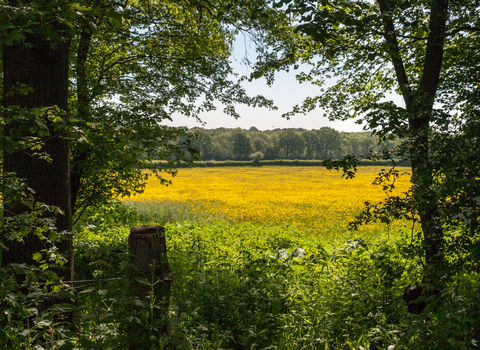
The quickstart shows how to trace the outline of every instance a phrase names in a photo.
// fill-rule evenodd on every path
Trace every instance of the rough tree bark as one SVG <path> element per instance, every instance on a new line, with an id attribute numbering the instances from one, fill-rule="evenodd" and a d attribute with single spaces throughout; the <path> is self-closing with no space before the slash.
<path id="1" fill-rule="evenodd" d="M 68 105 L 68 76 L 69 40 L 58 38 L 54 40 L 49 40 L 40 34 L 29 34 L 22 42 L 12 45 L 4 45 L 2 56 L 3 60 L 4 106 L 19 106 L 27 109 L 51 106 L 57 106 L 66 112 Z M 69 143 L 60 130 L 55 130 L 51 123 L 47 123 L 49 134 L 41 151 L 49 154 L 51 161 L 32 156 L 31 150 L 20 150 L 11 154 L 4 152 L 3 172 L 15 172 L 19 178 L 24 178 L 28 186 L 35 191 L 35 201 L 58 207 L 65 213 L 56 217 L 56 226 L 59 231 L 71 231 L 72 227 L 70 199 L 70 186 Z M 33 263 L 32 254 L 45 248 L 44 244 L 32 233 L 22 242 L 5 241 L 8 250 L 2 252 L 2 266 L 12 263 Z M 69 268 L 59 272 L 61 277 L 68 280 L 72 280 L 72 243 L 71 237 L 56 243 L 57 248 L 65 255 L 69 262 Z M 6 135 L 17 133 L 20 125 L 15 123 L 10 123 L 3 128 Z M 19 83 L 29 87 L 34 90 L 26 95 L 13 92 Z M 27 208 L 20 206 L 9 208 L 6 215 L 12 215 L 23 212 Z M 29 136 L 25 132 L 22 136 Z"/>

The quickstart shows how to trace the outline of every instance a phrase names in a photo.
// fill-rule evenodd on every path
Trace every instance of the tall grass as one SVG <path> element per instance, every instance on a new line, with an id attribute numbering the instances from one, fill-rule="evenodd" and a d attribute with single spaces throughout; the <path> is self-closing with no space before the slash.
<path id="1" fill-rule="evenodd" d="M 123 200 L 123 204 L 127 207 L 132 209 L 145 219 L 143 220 L 146 221 L 158 224 L 163 224 L 169 222 L 186 222 L 184 221 L 201 222 L 228 221 L 228 218 L 220 210 L 216 212 L 211 209 L 215 206 L 212 202 L 207 204 L 199 202 L 183 202 L 166 199 L 164 200 L 153 200 L 149 201 L 141 200 Z"/>

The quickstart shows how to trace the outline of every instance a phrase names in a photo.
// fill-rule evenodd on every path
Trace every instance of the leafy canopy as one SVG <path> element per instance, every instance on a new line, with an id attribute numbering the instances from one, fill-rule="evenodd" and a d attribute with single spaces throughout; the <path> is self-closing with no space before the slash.
<path id="1" fill-rule="evenodd" d="M 299 82 L 309 82 L 319 86 L 319 94 L 294 107 L 285 117 L 321 108 L 328 118 L 340 120 L 355 118 L 369 130 L 378 133 L 382 138 L 399 137 L 405 141 L 394 151 L 371 155 L 392 160 L 393 168 L 380 174 L 377 183 L 384 185 L 387 191 L 395 185 L 395 179 L 401 175 L 395 168 L 396 161 L 408 159 L 412 164 L 412 190 L 403 197 L 389 197 L 385 203 L 367 206 L 360 222 L 378 219 L 388 222 L 397 217 L 405 217 L 420 221 L 426 266 L 437 266 L 425 274 L 432 281 L 441 276 L 434 271 L 445 271 L 446 261 L 443 254 L 460 246 L 474 247 L 473 241 L 478 240 L 478 225 L 480 217 L 478 207 L 479 194 L 478 129 L 480 115 L 478 99 L 480 65 L 477 59 L 480 35 L 479 1 L 448 0 L 414 1 L 381 0 L 311 1 L 282 0 L 275 2 L 275 7 L 284 10 L 291 18 L 291 38 L 293 45 L 278 44 L 258 62 L 255 76 L 264 75 L 273 79 L 274 71 L 301 63 L 311 66 L 309 72 L 297 74 Z M 349 158 L 340 163 L 331 162 L 331 167 L 348 169 L 355 166 L 355 161 Z M 402 104 L 396 104 L 391 94 L 401 95 Z"/>

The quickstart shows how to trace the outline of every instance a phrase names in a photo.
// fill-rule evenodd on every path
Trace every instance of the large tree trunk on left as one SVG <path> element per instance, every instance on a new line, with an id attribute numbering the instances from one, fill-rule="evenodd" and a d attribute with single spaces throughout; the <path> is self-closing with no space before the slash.
<path id="1" fill-rule="evenodd" d="M 49 40 L 39 34 L 29 34 L 22 42 L 12 45 L 5 45 L 3 51 L 4 107 L 16 105 L 28 109 L 55 105 L 66 112 L 68 105 L 68 74 L 69 40 L 60 37 Z M 19 178 L 24 178 L 27 185 L 35 191 L 35 200 L 62 209 L 65 214 L 56 216 L 56 227 L 58 231 L 71 231 L 72 227 L 70 196 L 70 184 L 69 143 L 62 130 L 57 130 L 52 124 L 47 122 L 49 133 L 41 151 L 49 154 L 51 161 L 33 157 L 30 150 L 18 150 L 11 154 L 4 152 L 3 172 L 15 172 Z M 34 234 L 30 234 L 23 242 L 3 241 L 8 250 L 2 252 L 2 266 L 12 263 L 33 263 L 32 254 L 45 248 L 43 243 Z M 72 276 L 72 244 L 71 235 L 55 244 L 68 260 L 68 268 L 59 271 L 60 278 L 71 280 Z M 13 92 L 18 84 L 24 84 L 34 90 L 26 95 Z M 8 135 L 17 132 L 20 125 L 13 122 L 5 126 L 4 133 Z M 11 216 L 25 211 L 26 207 L 18 206 L 8 208 Z M 29 136 L 24 131 L 22 136 Z"/>

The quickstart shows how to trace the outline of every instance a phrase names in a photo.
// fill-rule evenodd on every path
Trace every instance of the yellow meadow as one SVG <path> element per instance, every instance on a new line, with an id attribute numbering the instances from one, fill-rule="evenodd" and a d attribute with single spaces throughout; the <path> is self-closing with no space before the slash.
<path id="1" fill-rule="evenodd" d="M 138 201 L 182 202 L 190 204 L 194 210 L 206 211 L 212 219 L 224 219 L 236 221 L 271 224 L 282 224 L 295 225 L 303 232 L 332 234 L 344 231 L 346 224 L 362 207 L 365 201 L 378 202 L 385 198 L 385 194 L 380 187 L 371 183 L 382 167 L 360 167 L 355 179 L 346 180 L 337 171 L 329 171 L 321 167 L 300 167 L 264 166 L 262 167 L 227 167 L 180 169 L 178 175 L 173 180 L 173 184 L 167 187 L 160 185 L 156 178 L 151 178 L 144 193 L 129 200 Z M 403 176 L 396 184 L 396 194 L 405 191 L 410 185 L 409 176 Z M 407 172 L 409 168 L 401 168 Z"/>

